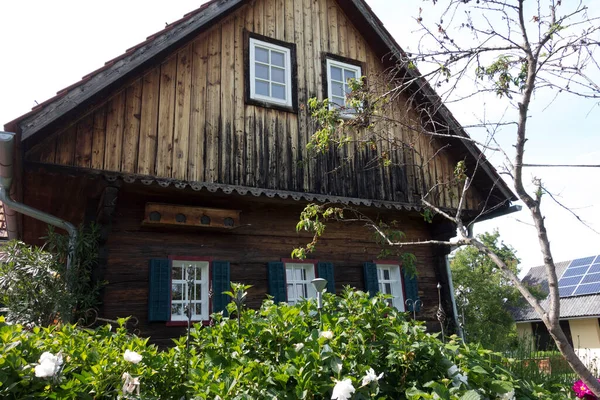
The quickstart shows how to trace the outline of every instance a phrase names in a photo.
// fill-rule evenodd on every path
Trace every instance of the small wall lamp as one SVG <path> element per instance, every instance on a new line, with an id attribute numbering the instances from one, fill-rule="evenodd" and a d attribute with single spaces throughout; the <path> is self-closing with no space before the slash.
<path id="1" fill-rule="evenodd" d="M 317 306 L 319 310 L 321 309 L 323 305 L 322 298 L 322 294 L 325 289 L 328 281 L 322 278 L 316 278 L 311 281 L 311 282 L 315 289 L 317 293 Z"/>

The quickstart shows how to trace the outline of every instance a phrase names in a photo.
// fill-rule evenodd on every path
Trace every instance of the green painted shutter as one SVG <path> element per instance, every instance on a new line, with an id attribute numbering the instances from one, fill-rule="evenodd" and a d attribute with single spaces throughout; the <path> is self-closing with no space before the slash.
<path id="1" fill-rule="evenodd" d="M 168 259 L 151 259 L 149 263 L 149 287 L 148 310 L 148 321 L 152 322 L 161 321 L 168 321 L 170 318 L 171 286 L 171 267 Z"/>
<path id="2" fill-rule="evenodd" d="M 418 294 L 418 289 L 417 278 L 416 274 L 412 274 L 408 273 L 406 269 L 403 268 L 404 281 L 405 291 L 405 300 L 411 299 L 413 302 L 411 302 L 407 305 L 406 310 L 412 312 L 413 310 L 413 303 L 419 299 Z M 417 304 L 416 310 L 414 311 L 419 312 L 420 310 L 420 304 Z"/>
<path id="3" fill-rule="evenodd" d="M 285 267 L 283 262 L 268 262 L 268 280 L 269 294 L 274 297 L 274 302 L 276 303 L 283 302 L 287 302 L 286 275 Z"/>
<path id="4" fill-rule="evenodd" d="M 317 274 L 319 278 L 327 279 L 327 292 L 335 295 L 335 285 L 334 272 L 334 268 L 332 263 L 322 262 L 317 263 Z"/>
<path id="5" fill-rule="evenodd" d="M 212 261 L 212 310 L 214 313 L 223 311 L 226 316 L 227 312 L 226 307 L 230 300 L 230 297 L 222 292 L 231 290 L 230 279 L 230 263 L 225 261 Z"/>
<path id="6" fill-rule="evenodd" d="M 376 264 L 371 262 L 364 262 L 364 272 L 365 290 L 368 291 L 371 297 L 375 296 L 379 292 L 379 287 Z"/>

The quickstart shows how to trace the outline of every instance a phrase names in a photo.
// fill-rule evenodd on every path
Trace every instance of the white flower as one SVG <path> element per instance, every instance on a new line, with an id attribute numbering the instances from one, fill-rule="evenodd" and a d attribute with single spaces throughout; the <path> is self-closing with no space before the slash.
<path id="1" fill-rule="evenodd" d="M 362 380 L 362 386 L 365 386 L 372 382 L 376 382 L 383 377 L 384 374 L 382 373 L 377 376 L 373 368 L 370 368 L 365 375 Z"/>
<path id="2" fill-rule="evenodd" d="M 351 395 L 355 392 L 355 388 L 354 388 L 350 379 L 345 379 L 341 381 L 336 381 L 333 391 L 331 399 L 334 400 L 345 400 L 350 399 Z"/>
<path id="3" fill-rule="evenodd" d="M 304 343 L 297 343 L 294 347 L 296 352 L 298 352 L 304 347 Z"/>
<path id="4" fill-rule="evenodd" d="M 515 398 L 515 393 L 513 388 L 511 391 L 503 394 L 498 397 L 499 400 L 514 400 Z"/>
<path id="5" fill-rule="evenodd" d="M 125 372 L 122 376 L 122 378 L 124 381 L 123 388 L 122 386 L 122 391 L 123 395 L 130 394 L 136 391 L 136 393 L 139 397 L 140 391 L 140 386 L 139 377 L 137 377 L 133 378 L 129 373 Z"/>
<path id="6" fill-rule="evenodd" d="M 333 332 L 328 330 L 329 331 L 323 331 L 319 333 L 319 337 L 322 337 L 326 339 L 331 340 L 333 337 Z"/>
<path id="7" fill-rule="evenodd" d="M 45 378 L 54 376 L 58 371 L 63 362 L 61 353 L 58 353 L 56 356 L 49 352 L 44 352 L 40 357 L 38 363 L 39 365 L 35 366 L 35 373 L 36 377 Z"/>
<path id="8" fill-rule="evenodd" d="M 143 357 L 139 354 L 137 352 L 131 351 L 127 349 L 128 350 L 125 350 L 124 356 L 123 356 L 126 362 L 127 361 L 136 364 L 140 362 L 141 361 Z"/>

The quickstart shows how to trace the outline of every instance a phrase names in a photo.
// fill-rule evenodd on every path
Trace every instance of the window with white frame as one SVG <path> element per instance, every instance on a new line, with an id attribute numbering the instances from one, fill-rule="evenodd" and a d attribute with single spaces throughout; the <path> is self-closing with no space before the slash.
<path id="1" fill-rule="evenodd" d="M 250 43 L 249 47 L 250 55 L 249 77 L 250 83 L 250 98 L 283 106 L 292 106 L 292 77 L 291 52 L 290 48 L 252 38 L 250 38 Z"/>
<path id="2" fill-rule="evenodd" d="M 399 265 L 387 264 L 377 264 L 377 275 L 379 287 L 379 292 L 386 294 L 391 295 L 390 304 L 400 311 L 405 311 L 404 296 L 402 283 Z"/>
<path id="3" fill-rule="evenodd" d="M 287 302 L 292 305 L 304 299 L 316 297 L 316 292 L 311 282 L 315 277 L 315 268 L 313 263 L 285 263 L 286 274 L 287 296 Z"/>
<path id="4" fill-rule="evenodd" d="M 346 63 L 331 59 L 326 59 L 327 79 L 327 87 L 328 91 L 327 95 L 331 107 L 337 107 L 341 109 L 343 115 L 351 115 L 357 111 L 349 106 L 347 94 L 352 93 L 349 84 L 350 79 L 359 79 L 362 74 L 360 66 Z"/>
<path id="5" fill-rule="evenodd" d="M 204 261 L 172 260 L 171 281 L 171 321 L 188 321 L 188 312 L 191 311 L 191 320 L 196 321 L 209 320 L 209 261 Z"/>

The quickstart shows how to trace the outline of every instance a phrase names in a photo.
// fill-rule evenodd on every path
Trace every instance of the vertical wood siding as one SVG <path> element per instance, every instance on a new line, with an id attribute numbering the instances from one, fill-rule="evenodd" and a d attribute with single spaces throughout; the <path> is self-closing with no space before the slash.
<path id="1" fill-rule="evenodd" d="M 357 146 L 315 158 L 307 158 L 304 149 L 316 126 L 309 116 L 305 104 L 310 97 L 323 98 L 322 55 L 330 53 L 357 60 L 366 65 L 366 76 L 382 73 L 384 66 L 335 0 L 257 0 L 247 4 L 173 53 L 129 84 L 113 93 L 104 103 L 75 123 L 67 126 L 28 152 L 27 160 L 190 181 L 197 181 L 413 203 L 418 203 L 421 195 L 434 185 L 450 180 L 456 160 L 435 141 L 398 126 L 389 130 L 390 137 L 412 142 L 414 149 L 397 150 L 385 143 L 375 150 Z M 244 104 L 244 30 L 296 44 L 297 56 L 298 113 L 293 113 Z M 434 202 L 441 206 L 457 207 L 458 187 L 446 187 L 433 190 Z M 391 109 L 392 117 L 418 119 L 400 100 Z M 369 162 L 383 152 L 388 152 L 396 166 L 387 167 Z M 477 209 L 482 198 L 472 189 L 466 208 Z M 351 161 L 338 168 L 348 156 Z"/>

